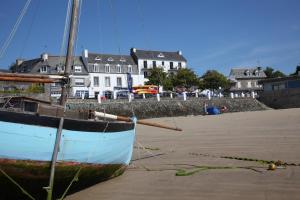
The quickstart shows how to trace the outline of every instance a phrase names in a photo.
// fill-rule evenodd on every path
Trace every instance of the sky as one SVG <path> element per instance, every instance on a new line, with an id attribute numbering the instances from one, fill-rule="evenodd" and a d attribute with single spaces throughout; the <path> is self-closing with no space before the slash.
<path id="1" fill-rule="evenodd" d="M 188 67 L 201 75 L 212 68 L 228 76 L 231 68 L 242 67 L 268 66 L 288 74 L 293 73 L 300 62 L 300 0 L 294 0 L 83 0 L 82 4 L 76 48 L 76 55 L 80 55 L 84 48 L 91 52 L 98 53 L 121 54 L 129 55 L 130 48 L 134 47 L 138 49 L 165 51 L 176 51 L 181 50 L 188 63 Z M 30 59 L 37 58 L 44 52 L 54 55 L 61 55 L 62 47 L 68 0 L 31 0 L 31 3 L 5 53 L 0 59 L 0 69 L 6 69 L 18 58 Z M 0 0 L 0 50 L 13 28 L 27 0 Z"/>

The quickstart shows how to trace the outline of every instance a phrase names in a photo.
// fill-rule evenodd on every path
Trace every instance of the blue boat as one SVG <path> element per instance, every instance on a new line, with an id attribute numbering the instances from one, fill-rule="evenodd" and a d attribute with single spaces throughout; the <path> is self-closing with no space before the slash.
<path id="1" fill-rule="evenodd" d="M 135 135 L 135 124 L 126 122 L 96 121 L 73 119 L 66 118 L 64 122 L 57 160 L 53 193 L 55 197 L 60 197 L 75 177 L 78 181 L 73 183 L 70 192 L 74 192 L 97 183 L 122 174 L 131 160 Z M 1 187 L 0 199 L 26 199 L 27 196 L 23 194 L 20 188 L 8 178 L 11 178 L 27 192 L 36 199 L 45 199 L 47 192 L 44 187 L 48 185 L 49 179 L 51 162 L 57 129 L 60 118 L 48 116 L 40 116 L 30 113 L 21 113 L 6 111 L 0 111 L 0 168 L 2 173 L 0 173 L 0 189 Z"/>
<path id="2" fill-rule="evenodd" d="M 50 200 L 59 198 L 62 199 L 68 193 L 77 191 L 97 183 L 122 174 L 131 160 L 135 135 L 135 123 L 130 120 L 126 122 L 110 121 L 102 121 L 85 119 L 69 118 L 64 111 L 59 115 L 51 115 L 50 113 L 30 112 L 10 111 L 0 110 L 0 199 L 45 199 Z M 61 80 L 62 86 L 62 92 L 60 104 L 62 108 L 66 108 L 67 91 L 71 66 L 73 62 L 73 53 L 78 21 L 79 0 L 73 0 L 72 10 L 65 70 L 64 75 Z M 15 81 L 48 83 L 52 81 L 48 77 L 32 75 L 8 74 L 4 74 L 0 80 L 13 80 Z"/>

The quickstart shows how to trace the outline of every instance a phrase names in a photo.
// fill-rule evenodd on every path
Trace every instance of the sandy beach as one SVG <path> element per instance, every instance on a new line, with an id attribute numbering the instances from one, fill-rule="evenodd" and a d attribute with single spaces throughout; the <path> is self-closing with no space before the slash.
<path id="1" fill-rule="evenodd" d="M 232 199 L 289 199 L 300 199 L 300 166 L 282 166 L 275 170 L 267 170 L 269 165 L 264 162 L 272 160 L 285 162 L 291 164 L 300 164 L 300 109 L 285 109 L 238 113 L 231 113 L 213 116 L 194 116 L 170 118 L 151 119 L 150 121 L 162 123 L 182 128 L 184 132 L 177 132 L 150 127 L 138 126 L 136 141 L 133 158 L 128 170 L 121 176 L 99 184 L 69 196 L 66 200 L 117 200 L 121 199 L 128 200 L 153 199 Z"/>

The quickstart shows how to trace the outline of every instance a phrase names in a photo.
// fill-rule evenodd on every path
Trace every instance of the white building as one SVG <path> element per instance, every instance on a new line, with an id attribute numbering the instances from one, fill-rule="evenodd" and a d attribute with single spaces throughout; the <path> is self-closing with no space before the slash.
<path id="1" fill-rule="evenodd" d="M 135 48 L 131 48 L 131 55 L 137 64 L 139 69 L 139 73 L 144 75 L 144 81 L 148 81 L 147 77 L 150 75 L 150 70 L 157 67 L 162 68 L 167 74 L 176 73 L 178 69 L 182 68 L 186 68 L 187 64 L 187 60 L 182 56 L 182 52 L 181 51 L 173 52 L 157 51 L 139 50 Z"/>
<path id="2" fill-rule="evenodd" d="M 116 92 L 119 90 L 128 90 L 128 73 L 131 74 L 132 80 L 133 85 L 143 85 L 144 81 L 143 75 L 139 75 L 139 70 L 137 66 L 131 56 L 123 55 L 98 54 L 94 53 L 90 53 L 85 49 L 82 56 L 82 59 L 87 68 L 89 75 L 90 84 L 88 88 L 89 97 L 93 98 L 100 94 L 101 96 L 105 96 L 108 98 L 112 98 L 116 97 Z"/>

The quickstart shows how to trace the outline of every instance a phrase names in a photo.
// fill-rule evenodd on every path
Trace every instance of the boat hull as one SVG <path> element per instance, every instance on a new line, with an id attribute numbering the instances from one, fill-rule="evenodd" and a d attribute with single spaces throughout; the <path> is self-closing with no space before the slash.
<path id="1" fill-rule="evenodd" d="M 120 175 L 125 171 L 127 165 L 121 164 L 89 164 L 69 162 L 59 162 L 56 166 L 55 180 L 53 193 L 54 195 L 54 199 L 60 198 L 66 190 L 66 189 L 75 177 L 78 172 L 78 181 L 74 181 L 68 192 L 68 194 L 75 192 L 98 183 Z M 49 180 L 50 162 L 40 161 L 10 160 L 8 159 L 1 159 L 0 161 L 1 169 L 20 185 L 27 192 L 36 199 L 46 199 L 47 191 L 42 188 L 48 186 Z M 0 189 L 1 187 L 0 199 L 31 199 L 23 193 L 20 188 L 9 180 L 3 173 L 0 173 Z"/>
<path id="2" fill-rule="evenodd" d="M 72 192 L 76 191 L 116 176 L 122 174 L 131 159 L 135 134 L 135 126 L 131 123 L 126 123 L 98 121 L 93 121 L 65 119 L 59 150 L 55 176 L 54 193 L 55 197 L 60 197 L 66 189 L 77 172 L 80 168 L 79 181 L 73 184 L 70 190 Z M 59 123 L 59 118 L 52 117 L 38 116 L 29 114 L 8 112 L 0 111 L 0 170 L 0 189 L 5 188 L 5 193 L 1 192 L 0 199 L 24 199 L 25 195 L 22 192 L 4 173 L 13 179 L 22 187 L 37 199 L 41 199 L 45 198 L 46 190 L 42 188 L 48 186 L 51 161 L 55 142 L 57 127 Z"/>

